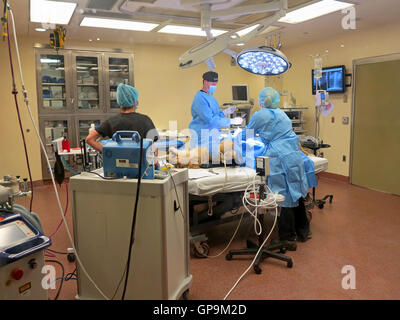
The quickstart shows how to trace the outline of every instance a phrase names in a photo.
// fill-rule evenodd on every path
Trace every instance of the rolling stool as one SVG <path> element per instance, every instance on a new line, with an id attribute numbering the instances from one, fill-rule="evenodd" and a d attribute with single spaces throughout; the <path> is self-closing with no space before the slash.
<path id="1" fill-rule="evenodd" d="M 261 249 L 253 265 L 253 268 L 256 274 L 261 274 L 262 270 L 258 265 L 262 262 L 267 258 L 272 258 L 280 260 L 286 262 L 288 268 L 293 268 L 293 260 L 289 257 L 283 254 L 288 250 L 295 251 L 297 247 L 296 243 L 292 244 L 286 241 L 283 242 L 281 242 L 267 246 Z M 256 255 L 265 239 L 263 239 L 263 234 L 258 235 L 258 245 L 249 240 L 246 241 L 247 247 L 246 249 L 230 250 L 226 256 L 226 260 L 232 260 L 233 256 L 238 255 Z M 263 225 L 264 217 L 264 213 L 259 215 L 260 224 Z M 263 190 L 260 188 L 260 195 L 263 194 Z M 273 251 L 276 251 L 279 250 L 279 253 Z"/>

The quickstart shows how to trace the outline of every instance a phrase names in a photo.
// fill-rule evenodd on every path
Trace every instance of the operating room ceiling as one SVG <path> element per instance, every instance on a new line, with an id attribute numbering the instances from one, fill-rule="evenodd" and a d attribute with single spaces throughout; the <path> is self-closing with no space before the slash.
<path id="1" fill-rule="evenodd" d="M 98 39 L 103 42 L 113 42 L 137 44 L 154 44 L 190 47 L 205 41 L 204 37 L 160 33 L 156 31 L 168 24 L 199 26 L 201 17 L 200 8 L 200 3 L 209 0 L 62 0 L 66 2 L 73 2 L 78 4 L 69 24 L 66 26 L 68 39 L 88 41 Z M 295 25 L 277 22 L 273 31 L 262 34 L 252 39 L 246 46 L 266 44 L 273 35 L 279 34 L 284 48 L 341 34 L 347 32 L 340 26 L 343 15 L 340 11 Z M 400 14 L 400 0 L 345 0 L 356 4 L 357 22 L 357 30 L 361 30 L 398 21 Z M 160 23 L 159 27 L 150 32 L 136 31 L 126 31 L 79 26 L 84 16 L 95 17 L 103 17 Z M 30 22 L 29 12 L 30 0 L 9 0 L 13 9 L 16 20 L 18 34 L 34 37 L 48 37 L 48 32 L 37 32 L 34 28 L 41 27 L 39 23 Z M 254 13 L 245 15 L 226 17 L 212 20 L 212 27 L 229 31 L 244 27 L 267 16 L 269 13 Z M 213 0 L 213 10 L 220 10 L 240 6 L 267 3 L 271 1 L 259 0 Z M 293 9 L 317 1 L 315 0 L 288 0 L 289 11 Z"/>

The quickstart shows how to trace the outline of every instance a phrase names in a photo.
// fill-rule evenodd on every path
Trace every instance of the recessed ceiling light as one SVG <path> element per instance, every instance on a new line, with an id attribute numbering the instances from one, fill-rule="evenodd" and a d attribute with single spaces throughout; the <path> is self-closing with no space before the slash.
<path id="1" fill-rule="evenodd" d="M 183 35 L 202 36 L 206 37 L 206 32 L 204 31 L 199 27 L 184 26 L 174 25 L 167 25 L 160 29 L 158 32 L 163 33 L 167 33 Z M 211 29 L 211 35 L 215 37 L 227 32 L 228 31 L 217 29 Z"/>
<path id="2" fill-rule="evenodd" d="M 30 21 L 33 22 L 43 23 L 56 24 L 67 25 L 69 22 L 75 10 L 77 3 L 53 1 L 41 0 L 30 0 Z"/>
<path id="3" fill-rule="evenodd" d="M 104 28 L 115 29 L 125 30 L 138 31 L 151 31 L 160 24 L 148 23 L 136 21 L 121 20 L 100 18 L 84 17 L 84 18 L 79 26 L 92 27 Z"/>
<path id="4" fill-rule="evenodd" d="M 342 1 L 330 0 L 323 0 L 318 2 L 287 13 L 286 16 L 283 17 L 278 21 L 293 24 L 300 23 L 309 20 L 337 11 L 345 9 L 349 7 L 354 6 L 354 4 L 348 3 Z"/>
<path id="5" fill-rule="evenodd" d="M 47 30 L 44 28 L 35 28 L 35 31 L 41 32 L 45 32 Z"/>
<path id="6" fill-rule="evenodd" d="M 87 41 L 91 42 L 94 40 L 90 39 Z"/>
<path id="7" fill-rule="evenodd" d="M 98 41 L 101 39 L 99 38 L 95 39 Z"/>

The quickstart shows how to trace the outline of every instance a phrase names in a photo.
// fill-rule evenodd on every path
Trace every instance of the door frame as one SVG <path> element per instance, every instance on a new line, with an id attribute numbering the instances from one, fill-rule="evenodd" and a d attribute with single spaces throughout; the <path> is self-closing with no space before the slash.
<path id="1" fill-rule="evenodd" d="M 349 177 L 350 184 L 353 184 L 352 178 L 353 158 L 354 135 L 355 113 L 355 108 L 356 86 L 356 70 L 358 66 L 366 64 L 379 63 L 391 61 L 400 60 L 400 52 L 395 54 L 391 54 L 380 56 L 365 58 L 353 60 L 353 65 L 352 67 L 353 71 L 352 92 L 351 123 L 350 149 Z"/>

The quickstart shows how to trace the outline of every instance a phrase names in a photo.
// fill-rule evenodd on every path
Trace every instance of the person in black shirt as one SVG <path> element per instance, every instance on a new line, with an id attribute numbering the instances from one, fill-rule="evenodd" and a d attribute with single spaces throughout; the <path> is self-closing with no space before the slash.
<path id="1" fill-rule="evenodd" d="M 134 87 L 124 84 L 119 84 L 117 88 L 117 102 L 120 106 L 120 113 L 111 117 L 102 123 L 101 125 L 90 132 L 86 139 L 86 143 L 91 146 L 97 151 L 102 152 L 102 144 L 97 141 L 100 137 L 107 138 L 105 137 L 111 138 L 116 131 L 137 131 L 141 137 L 151 139 L 156 142 L 158 138 L 158 134 L 152 121 L 147 115 L 141 114 L 136 112 L 138 105 L 138 91 Z"/>

